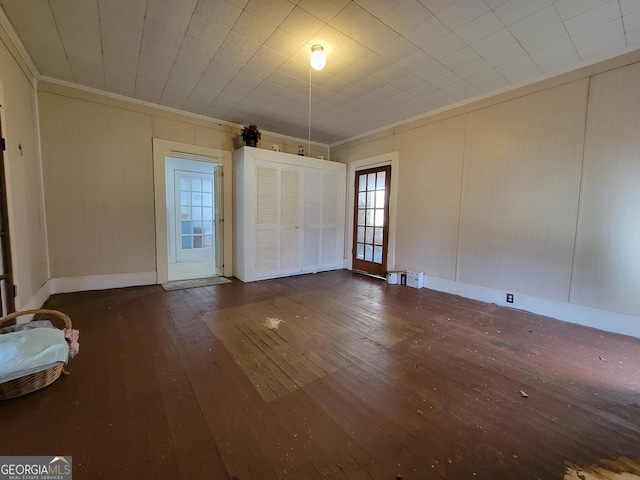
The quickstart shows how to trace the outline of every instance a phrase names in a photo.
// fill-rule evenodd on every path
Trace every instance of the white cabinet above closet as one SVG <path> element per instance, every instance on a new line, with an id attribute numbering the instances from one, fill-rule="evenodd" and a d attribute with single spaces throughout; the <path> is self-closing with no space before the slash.
<path id="1" fill-rule="evenodd" d="M 235 276 L 244 282 L 291 275 L 344 268 L 344 231 L 346 164 L 249 147 L 244 147 L 233 153 L 234 173 L 234 260 Z"/>

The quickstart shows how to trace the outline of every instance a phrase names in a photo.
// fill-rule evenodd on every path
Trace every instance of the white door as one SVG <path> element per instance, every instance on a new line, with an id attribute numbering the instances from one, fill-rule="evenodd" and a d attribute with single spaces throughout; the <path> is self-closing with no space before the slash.
<path id="1" fill-rule="evenodd" d="M 212 262 L 215 271 L 216 247 L 216 231 L 214 175 L 198 172 L 175 170 L 175 193 L 176 223 L 175 228 L 176 262 Z"/>
<path id="2" fill-rule="evenodd" d="M 256 217 L 256 272 L 258 277 L 269 277 L 300 272 L 300 171 L 299 167 L 258 162 L 256 169 L 256 200 L 257 204 Z"/>

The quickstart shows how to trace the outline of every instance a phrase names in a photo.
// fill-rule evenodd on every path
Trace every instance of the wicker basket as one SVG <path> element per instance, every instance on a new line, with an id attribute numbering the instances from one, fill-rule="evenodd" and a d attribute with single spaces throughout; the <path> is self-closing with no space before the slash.
<path id="1" fill-rule="evenodd" d="M 0 400 L 15 398 L 40 389 L 51 384 L 62 374 L 64 364 L 60 364 L 45 370 L 37 372 L 9 381 L 0 384 Z M 60 329 L 71 328 L 72 324 L 70 318 L 65 314 L 56 310 L 42 309 L 36 309 L 12 313 L 4 317 L 0 318 L 0 328 L 16 324 L 16 319 L 21 316 L 28 315 L 46 315 L 46 319 L 50 321 L 55 327 Z"/>

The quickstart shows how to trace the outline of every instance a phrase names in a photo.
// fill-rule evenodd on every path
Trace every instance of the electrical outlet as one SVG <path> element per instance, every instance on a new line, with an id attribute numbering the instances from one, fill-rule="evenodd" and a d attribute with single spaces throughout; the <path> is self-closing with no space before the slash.
<path id="1" fill-rule="evenodd" d="M 510 293 L 507 293 L 506 296 L 506 302 L 509 303 L 514 303 L 514 294 Z"/>

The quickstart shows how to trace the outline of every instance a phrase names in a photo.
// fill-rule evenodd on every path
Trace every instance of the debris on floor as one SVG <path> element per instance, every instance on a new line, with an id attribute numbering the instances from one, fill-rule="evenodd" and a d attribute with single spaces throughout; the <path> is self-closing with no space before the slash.
<path id="1" fill-rule="evenodd" d="M 280 323 L 284 323 L 284 320 L 279 319 L 277 318 L 273 318 L 267 317 L 264 326 L 272 330 L 277 329 L 279 328 Z"/>

